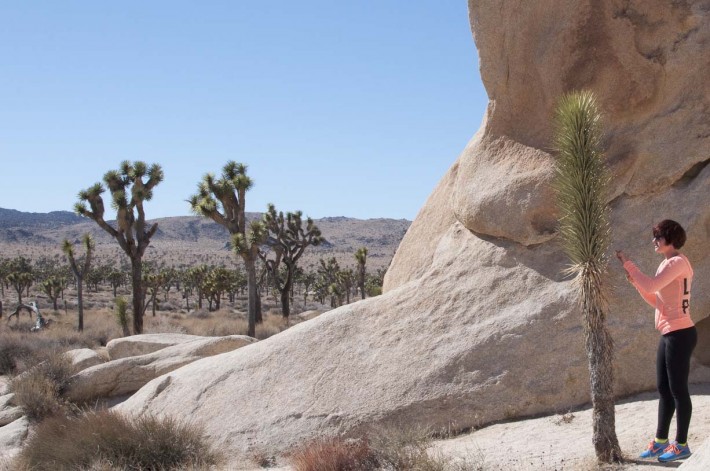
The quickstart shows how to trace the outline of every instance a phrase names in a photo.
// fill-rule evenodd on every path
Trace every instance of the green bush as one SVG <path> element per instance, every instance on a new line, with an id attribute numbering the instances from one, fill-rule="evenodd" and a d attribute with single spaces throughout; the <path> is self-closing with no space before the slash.
<path id="1" fill-rule="evenodd" d="M 115 412 L 103 410 L 84 414 L 78 417 L 55 416 L 40 423 L 27 441 L 16 461 L 16 466 L 40 470 L 101 470 L 118 469 L 167 471 L 181 469 L 207 469 L 220 463 L 220 457 L 207 441 L 202 430 L 197 427 L 168 418 L 160 419 L 149 416 L 132 419 Z"/>

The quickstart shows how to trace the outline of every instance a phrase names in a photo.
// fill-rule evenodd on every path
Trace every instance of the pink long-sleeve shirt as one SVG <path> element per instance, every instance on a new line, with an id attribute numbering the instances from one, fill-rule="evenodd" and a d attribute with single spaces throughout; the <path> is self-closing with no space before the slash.
<path id="1" fill-rule="evenodd" d="M 693 276 L 693 270 L 687 258 L 682 254 L 666 259 L 660 264 L 654 277 L 650 277 L 642 273 L 631 260 L 624 263 L 624 267 L 631 277 L 633 284 L 647 303 L 655 308 L 655 326 L 662 334 L 691 327 L 695 325 L 690 316 L 690 295 Z"/>

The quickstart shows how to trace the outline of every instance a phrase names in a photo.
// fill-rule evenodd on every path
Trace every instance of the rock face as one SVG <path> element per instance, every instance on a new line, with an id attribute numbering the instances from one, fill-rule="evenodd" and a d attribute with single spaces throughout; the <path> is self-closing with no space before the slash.
<path id="1" fill-rule="evenodd" d="M 250 337 L 238 335 L 221 337 L 205 337 L 193 336 L 197 339 L 170 346 L 154 352 L 127 358 L 122 358 L 97 365 L 82 371 L 73 376 L 63 395 L 68 399 L 77 402 L 123 395 L 135 392 L 152 379 L 199 359 L 238 349 L 255 341 Z M 152 334 L 157 337 L 162 334 Z"/>
<path id="2" fill-rule="evenodd" d="M 650 246 L 650 225 L 666 217 L 680 221 L 690 236 L 684 251 L 694 264 L 696 280 L 710 280 L 710 257 L 706 248 L 710 237 L 710 107 L 709 2 L 621 1 L 580 1 L 501 2 L 471 0 L 469 6 L 472 29 L 480 54 L 481 74 L 490 99 L 483 125 L 438 185 L 405 236 L 387 273 L 384 295 L 336 309 L 254 345 L 213 358 L 204 359 L 151 381 L 118 408 L 131 414 L 148 412 L 202 420 L 209 434 L 234 451 L 258 448 L 278 451 L 323 433 L 357 434 L 371 424 L 465 428 L 497 420 L 566 409 L 589 401 L 589 376 L 583 346 L 582 325 L 571 282 L 560 275 L 567 262 L 556 243 L 554 197 L 550 189 L 554 159 L 550 152 L 552 108 L 561 93 L 586 87 L 596 93 L 605 116 L 606 155 L 614 176 L 612 200 L 615 248 L 623 248 L 646 273 L 653 273 L 659 261 Z M 608 320 L 616 345 L 616 391 L 623 395 L 654 388 L 654 351 L 657 340 L 652 313 L 618 270 L 612 270 L 609 281 L 614 287 Z M 710 290 L 694 289 L 691 311 L 698 322 L 710 312 Z M 698 354 L 693 365 L 694 379 L 708 379 L 707 355 Z"/>

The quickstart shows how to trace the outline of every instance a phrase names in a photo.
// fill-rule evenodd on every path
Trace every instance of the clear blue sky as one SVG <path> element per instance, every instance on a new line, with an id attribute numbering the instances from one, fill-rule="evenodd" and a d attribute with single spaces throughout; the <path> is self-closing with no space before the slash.
<path id="1" fill-rule="evenodd" d="M 476 51 L 469 26 L 466 0 L 260 1 L 0 1 L 0 207 L 35 212 L 72 209 L 78 191 L 102 179 L 103 174 L 127 159 L 161 164 L 166 175 L 147 207 L 148 218 L 191 214 L 186 201 L 205 172 L 219 172 L 228 159 L 246 163 L 255 184 L 247 197 L 247 211 L 263 211 L 270 201 L 283 211 L 299 209 L 315 218 L 328 216 L 412 218 L 480 125 L 487 100 L 480 78 Z"/>

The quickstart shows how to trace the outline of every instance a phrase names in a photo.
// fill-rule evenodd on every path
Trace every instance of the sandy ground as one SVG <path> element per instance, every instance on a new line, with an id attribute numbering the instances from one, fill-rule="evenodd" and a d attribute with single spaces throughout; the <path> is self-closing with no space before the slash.
<path id="1" fill-rule="evenodd" d="M 484 470 L 597 470 L 594 451 L 591 439 L 592 429 L 592 409 L 586 409 L 546 417 L 495 424 L 457 438 L 435 442 L 433 449 L 447 456 L 465 459 L 471 463 L 479 463 Z M 637 460 L 637 456 L 654 436 L 656 426 L 657 404 L 657 393 L 644 393 L 616 403 L 616 431 L 623 453 L 631 462 L 609 469 L 622 470 L 645 470 L 678 468 L 683 462 L 661 464 L 654 460 Z M 691 451 L 697 449 L 710 435 L 710 383 L 690 385 L 694 408 L 689 437 Z M 673 421 L 670 438 L 674 439 L 675 421 Z"/>
<path id="2" fill-rule="evenodd" d="M 461 460 L 470 466 L 464 469 L 487 471 L 506 471 L 529 470 L 559 471 L 563 470 L 588 471 L 598 470 L 615 471 L 678 469 L 686 460 L 663 464 L 653 460 L 642 460 L 635 458 L 655 435 L 657 408 L 657 393 L 644 393 L 616 402 L 616 432 L 624 455 L 628 461 L 619 465 L 603 467 L 597 466 L 592 440 L 592 412 L 590 408 L 530 419 L 495 424 L 455 438 L 435 441 L 430 452 L 443 454 L 454 462 Z M 694 409 L 689 436 L 690 451 L 696 451 L 706 439 L 710 439 L 710 383 L 690 385 Z M 680 471 L 708 471 L 707 461 L 699 465 L 689 459 Z M 270 471 L 293 471 L 286 464 Z M 671 426 L 671 439 L 675 438 L 675 419 Z"/>
<path id="3" fill-rule="evenodd" d="M 683 461 L 661 464 L 654 460 L 639 460 L 635 458 L 653 437 L 656 425 L 657 403 L 656 393 L 644 393 L 616 402 L 616 431 L 622 450 L 628 462 L 613 467 L 597 468 L 591 439 L 592 429 L 592 412 L 590 408 L 572 411 L 563 411 L 559 414 L 524 420 L 511 421 L 495 424 L 455 438 L 433 442 L 431 453 L 440 453 L 455 461 L 460 459 L 473 466 L 465 469 L 479 469 L 483 471 L 542 470 L 548 471 L 571 470 L 590 471 L 600 469 L 617 471 L 675 469 L 682 465 Z M 690 429 L 689 440 L 692 451 L 697 451 L 703 442 L 710 439 L 710 383 L 691 385 L 694 411 Z M 690 460 L 680 471 L 710 471 L 709 458 L 702 463 L 696 463 L 701 454 Z M 227 469 L 245 469 L 244 463 L 227 465 Z M 290 467 L 283 464 L 271 471 L 292 471 Z M 671 427 L 671 439 L 675 432 L 675 420 Z M 710 451 L 710 440 L 706 449 Z"/>

